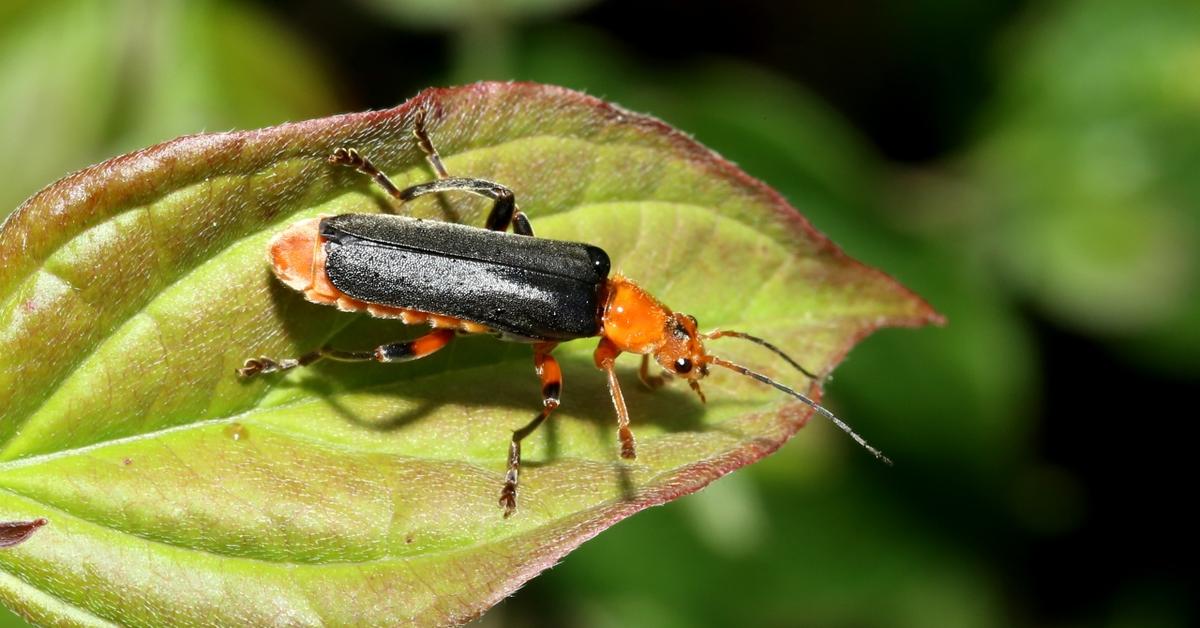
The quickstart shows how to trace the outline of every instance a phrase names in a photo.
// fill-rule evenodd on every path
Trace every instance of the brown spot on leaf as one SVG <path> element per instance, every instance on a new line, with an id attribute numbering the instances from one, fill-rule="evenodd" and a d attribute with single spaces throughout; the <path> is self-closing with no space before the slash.
<path id="1" fill-rule="evenodd" d="M 0 522 L 0 548 L 7 548 L 15 546 L 25 541 L 38 529 L 48 523 L 47 518 L 40 518 L 30 521 L 20 521 Z"/>
<path id="2" fill-rule="evenodd" d="M 236 441 L 249 439 L 249 431 L 246 427 L 239 423 L 232 423 L 224 428 L 224 435 Z"/>

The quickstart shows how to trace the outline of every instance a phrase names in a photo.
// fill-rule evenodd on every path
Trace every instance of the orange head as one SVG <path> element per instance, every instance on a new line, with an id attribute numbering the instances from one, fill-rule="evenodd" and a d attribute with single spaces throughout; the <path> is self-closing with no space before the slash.
<path id="1" fill-rule="evenodd" d="M 703 336 L 698 332 L 696 319 L 689 315 L 673 312 L 639 286 L 618 274 L 609 280 L 607 297 L 602 319 L 603 327 L 601 334 L 621 351 L 652 356 L 669 373 L 687 378 L 701 398 L 698 380 L 708 374 L 707 364 L 709 358 L 704 349 Z"/>
<path id="2" fill-rule="evenodd" d="M 774 387 L 808 405 L 846 432 L 858 443 L 883 461 L 890 463 L 887 458 L 828 410 L 803 394 L 766 376 L 707 352 L 703 341 L 725 337 L 739 338 L 751 341 L 772 351 L 812 380 L 818 377 L 766 340 L 742 332 L 723 330 L 700 333 L 695 317 L 672 311 L 637 285 L 618 274 L 609 280 L 603 314 L 601 335 L 620 351 L 652 356 L 667 373 L 687 379 L 690 386 L 703 401 L 705 397 L 698 381 L 709 374 L 708 365 L 720 366 Z"/>

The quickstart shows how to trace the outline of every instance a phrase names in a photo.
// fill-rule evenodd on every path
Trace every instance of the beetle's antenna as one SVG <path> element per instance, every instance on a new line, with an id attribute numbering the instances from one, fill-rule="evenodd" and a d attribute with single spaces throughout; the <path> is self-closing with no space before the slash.
<path id="1" fill-rule="evenodd" d="M 704 337 L 708 339 L 714 339 L 724 337 L 733 337 L 748 340 L 764 347 L 780 356 L 792 366 L 811 379 L 819 379 L 818 376 L 809 371 L 789 356 L 776 346 L 761 338 L 742 332 L 723 330 L 718 330 L 705 335 Z"/>
<path id="2" fill-rule="evenodd" d="M 806 396 L 764 375 L 737 364 L 715 356 L 709 356 L 708 360 L 712 363 L 721 366 L 752 378 L 760 382 L 770 385 L 812 407 L 815 411 L 828 419 L 857 442 L 861 446 L 870 452 L 877 458 L 886 464 L 893 465 L 892 461 L 878 449 L 870 445 L 847 424 L 827 409 Z"/>

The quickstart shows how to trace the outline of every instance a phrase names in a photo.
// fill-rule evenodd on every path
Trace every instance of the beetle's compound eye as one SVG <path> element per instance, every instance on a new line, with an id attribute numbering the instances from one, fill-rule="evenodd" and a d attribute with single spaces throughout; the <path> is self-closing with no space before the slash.
<path id="1" fill-rule="evenodd" d="M 674 366 L 676 373 L 685 374 L 691 371 L 693 365 L 690 359 L 686 358 L 680 358 L 675 361 Z"/>

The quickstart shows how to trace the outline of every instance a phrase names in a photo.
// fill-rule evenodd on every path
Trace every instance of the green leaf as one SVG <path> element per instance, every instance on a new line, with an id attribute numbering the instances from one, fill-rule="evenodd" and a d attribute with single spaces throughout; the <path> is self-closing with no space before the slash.
<path id="1" fill-rule="evenodd" d="M 562 406 L 525 447 L 519 511 L 505 520 L 497 503 L 511 432 L 526 422 L 541 404 L 528 348 L 483 337 L 464 337 L 430 358 L 406 365 L 326 364 L 244 383 L 232 373 L 248 356 L 288 356 L 325 344 L 360 349 L 421 331 L 312 304 L 273 279 L 264 252 L 269 238 L 294 220 L 315 215 L 386 210 L 388 203 L 360 174 L 325 163 L 333 148 L 354 145 L 403 185 L 432 178 L 411 135 L 413 117 L 422 115 L 451 172 L 501 181 L 512 188 L 541 236 L 592 242 L 607 249 L 619 269 L 671 305 L 698 316 L 702 327 L 729 326 L 772 339 L 813 370 L 831 369 L 857 340 L 882 325 L 921 325 L 939 318 L 924 302 L 882 274 L 849 259 L 775 193 L 663 123 L 567 90 L 533 84 L 488 83 L 425 92 L 396 109 L 308 121 L 258 131 L 185 137 L 72 174 L 26 202 L 0 232 L 0 520 L 49 520 L 24 543 L 0 553 L 0 599 L 40 622 L 151 624 L 210 623 L 448 624 L 474 617 L 603 528 L 648 506 L 684 495 L 776 449 L 802 426 L 810 411 L 753 382 L 723 371 L 706 379 L 707 407 L 680 386 L 651 393 L 636 386 L 636 360 L 627 357 L 619 368 L 640 446 L 636 462 L 618 458 L 613 413 L 602 375 L 591 366 L 590 342 L 569 343 L 557 351 L 566 379 Z M 402 209 L 413 215 L 480 224 L 487 205 L 452 196 L 420 199 Z M 713 350 L 799 385 L 803 378 L 755 345 L 725 339 Z"/>

